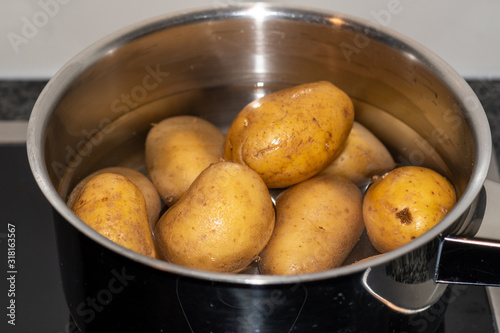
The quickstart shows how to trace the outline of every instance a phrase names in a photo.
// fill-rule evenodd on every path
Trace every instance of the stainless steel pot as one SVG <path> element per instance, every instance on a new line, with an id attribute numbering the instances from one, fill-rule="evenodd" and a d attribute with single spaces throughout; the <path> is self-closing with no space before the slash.
<path id="1" fill-rule="evenodd" d="M 456 235 L 473 236 L 480 225 L 484 212 L 484 188 L 492 147 L 487 119 L 477 98 L 463 79 L 441 59 L 413 41 L 393 31 L 344 14 L 256 3 L 221 7 L 164 16 L 133 25 L 98 42 L 69 61 L 49 82 L 36 103 L 29 124 L 27 145 L 30 165 L 41 190 L 53 207 L 64 291 L 74 321 L 82 332 L 420 332 L 435 330 L 450 298 L 446 283 L 437 283 L 436 267 L 445 267 L 446 244 L 462 244 Z M 144 138 L 151 124 L 169 116 L 180 114 L 200 115 L 226 130 L 237 112 L 250 101 L 278 88 L 318 80 L 329 80 L 343 89 L 352 97 L 356 107 L 356 118 L 382 139 L 400 163 L 429 166 L 445 174 L 454 183 L 460 197 L 458 203 L 436 227 L 408 245 L 370 260 L 319 273 L 296 276 L 262 276 L 249 270 L 241 274 L 221 274 L 188 269 L 139 255 L 107 240 L 78 219 L 65 204 L 68 193 L 81 178 L 102 167 L 120 165 L 143 170 Z M 364 236 L 348 262 L 376 253 Z"/>

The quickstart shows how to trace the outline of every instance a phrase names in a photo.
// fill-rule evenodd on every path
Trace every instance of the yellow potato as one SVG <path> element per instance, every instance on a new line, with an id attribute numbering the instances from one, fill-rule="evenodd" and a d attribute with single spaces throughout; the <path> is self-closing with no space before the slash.
<path id="1" fill-rule="evenodd" d="M 124 176 L 111 173 L 104 173 L 95 176 L 86 183 L 76 197 L 71 208 L 74 213 L 83 221 L 99 233 L 109 239 L 124 247 L 150 257 L 157 257 L 152 235 L 149 225 L 145 200 L 140 189 Z"/>
<path id="2" fill-rule="evenodd" d="M 380 175 L 394 168 L 396 165 L 390 153 L 384 145 L 374 134 L 361 124 L 355 121 L 349 135 L 341 152 L 327 168 L 323 170 L 320 174 L 331 174 L 345 177 L 359 186 L 365 185 L 373 175 Z"/>
<path id="3" fill-rule="evenodd" d="M 356 185 L 342 177 L 327 175 L 313 177 L 282 192 L 276 199 L 276 212 L 277 216 L 275 229 L 269 242 L 260 256 L 259 267 L 262 274 L 287 275 L 318 272 L 341 266 L 358 241 L 364 229 L 362 218 L 362 193 Z"/>
<path id="4" fill-rule="evenodd" d="M 354 107 L 348 95 L 329 82 L 321 81 L 301 85 L 271 93 L 247 105 L 232 122 L 226 137 L 224 156 L 226 160 L 248 165 L 262 177 L 269 188 L 282 188 L 298 183 L 315 175 L 331 163 L 349 134 L 354 120 Z"/>
<path id="5" fill-rule="evenodd" d="M 178 116 L 168 118 L 153 126 L 147 135 L 146 144 L 146 165 L 152 181 L 164 202 L 169 206 L 173 205 L 188 188 L 197 176 L 212 163 L 219 161 L 223 157 L 224 135 L 216 126 L 201 118 L 193 116 Z"/>
<path id="6" fill-rule="evenodd" d="M 203 171 L 180 200 L 165 212 L 158 222 L 155 233 L 159 252 L 162 258 L 172 263 L 196 269 L 219 272 L 237 272 L 242 270 L 255 260 L 271 236 L 275 220 L 275 213 L 269 192 L 261 178 L 247 166 L 223 161 L 213 164 Z"/>
<path id="7" fill-rule="evenodd" d="M 154 227 L 158 220 L 162 206 L 160 197 L 156 189 L 150 180 L 143 174 L 133 169 L 122 167 L 109 167 L 97 171 L 82 179 L 73 190 L 68 198 L 67 205 L 71 208 L 76 197 L 86 183 L 91 179 L 97 175 L 105 173 L 115 173 L 124 176 L 137 186 L 141 191 L 145 200 L 148 218 L 151 230 L 154 230 Z"/>
<path id="8" fill-rule="evenodd" d="M 363 216 L 368 235 L 373 245 L 379 252 L 384 253 L 395 249 L 408 243 L 433 227 L 450 211 L 455 204 L 457 199 L 454 187 L 447 179 L 440 174 L 428 168 L 413 166 L 405 166 L 393 170 L 380 177 L 370 186 L 365 194 L 363 205 Z"/>

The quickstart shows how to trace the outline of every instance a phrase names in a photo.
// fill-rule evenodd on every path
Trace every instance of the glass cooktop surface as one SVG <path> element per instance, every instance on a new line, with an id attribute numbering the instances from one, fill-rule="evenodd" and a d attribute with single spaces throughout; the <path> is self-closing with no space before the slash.
<path id="1" fill-rule="evenodd" d="M 72 321 L 63 296 L 56 249 L 51 207 L 41 193 L 30 171 L 27 159 L 25 144 L 1 144 L 0 151 L 2 161 L 0 169 L 0 202 L 2 209 L 0 237 L 0 268 L 3 276 L 1 280 L 0 291 L 3 313 L 1 317 L 0 332 L 45 333 L 59 333 L 78 332 Z M 479 332 L 484 333 L 495 332 L 494 322 L 485 288 L 476 286 L 452 286 L 452 291 L 447 299 L 445 318 L 437 332 Z M 426 320 L 415 321 L 415 332 L 426 332 L 428 324 L 437 319 L 444 308 L 438 307 L 435 314 L 430 314 Z"/>

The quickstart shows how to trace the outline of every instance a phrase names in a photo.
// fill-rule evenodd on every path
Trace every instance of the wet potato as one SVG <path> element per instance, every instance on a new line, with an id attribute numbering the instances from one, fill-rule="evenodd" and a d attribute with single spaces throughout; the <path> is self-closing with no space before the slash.
<path id="1" fill-rule="evenodd" d="M 376 175 L 380 175 L 394 168 L 396 165 L 390 153 L 385 146 L 374 134 L 361 124 L 355 121 L 348 137 L 340 153 L 329 166 L 326 167 L 320 174 L 329 174 L 343 176 L 360 186 L 366 185 L 371 177 Z"/>
<path id="2" fill-rule="evenodd" d="M 167 206 L 173 205 L 188 188 L 197 176 L 212 163 L 219 161 L 223 157 L 224 135 L 216 126 L 201 118 L 193 116 L 177 116 L 168 118 L 153 126 L 146 137 L 146 165 L 152 181 Z"/>
<path id="3" fill-rule="evenodd" d="M 229 129 L 225 142 L 224 159 L 247 165 L 259 174 L 269 188 L 282 188 L 298 183 L 315 175 L 331 163 L 349 134 L 354 120 L 354 107 L 348 95 L 329 82 L 322 81 L 301 85 L 271 93 L 249 104 L 236 116 Z"/>
<path id="4" fill-rule="evenodd" d="M 103 173 L 93 177 L 84 185 L 74 200 L 71 209 L 80 219 L 99 233 L 114 242 L 128 249 L 153 258 L 158 258 L 149 224 L 144 196 L 139 188 L 124 176 L 112 173 Z"/>
<path id="5" fill-rule="evenodd" d="M 133 169 L 122 167 L 110 167 L 108 168 L 101 169 L 91 174 L 80 181 L 70 194 L 67 201 L 67 206 L 72 207 L 75 199 L 87 182 L 99 174 L 108 173 L 115 173 L 124 176 L 138 187 L 141 191 L 144 197 L 147 211 L 148 218 L 151 230 L 153 230 L 155 225 L 158 220 L 162 206 L 159 195 L 155 187 L 145 175 Z"/>
<path id="6" fill-rule="evenodd" d="M 158 222 L 155 233 L 161 258 L 172 263 L 192 268 L 218 272 L 237 272 L 242 270 L 255 260 L 269 240 L 275 223 L 275 212 L 268 189 L 258 174 L 246 166 L 235 163 L 222 161 L 211 165 L 200 174 L 179 201 L 167 210 Z"/>
<path id="7" fill-rule="evenodd" d="M 312 273 L 326 270 L 341 266 L 359 239 L 364 229 L 362 217 L 362 194 L 357 186 L 343 177 L 329 175 L 317 176 L 289 188 L 278 196 L 276 200 L 276 211 L 277 217 L 276 224 L 272 237 L 260 256 L 259 267 L 262 274 L 284 275 Z"/>
<path id="8" fill-rule="evenodd" d="M 403 166 L 395 169 L 378 178 L 367 190 L 363 203 L 363 216 L 368 235 L 373 245 L 379 252 L 384 253 L 400 247 L 417 238 L 437 224 L 452 208 L 455 204 L 457 199 L 454 187 L 445 177 L 435 171 L 425 167 L 409 166 Z"/>

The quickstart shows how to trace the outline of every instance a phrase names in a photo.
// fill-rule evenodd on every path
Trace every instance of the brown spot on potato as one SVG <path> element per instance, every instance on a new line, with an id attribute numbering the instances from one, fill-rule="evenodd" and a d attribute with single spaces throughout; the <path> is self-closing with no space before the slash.
<path id="1" fill-rule="evenodd" d="M 412 223 L 412 217 L 411 212 L 410 212 L 408 207 L 406 207 L 404 208 L 395 214 L 396 217 L 400 219 L 402 224 L 408 225 Z"/>

